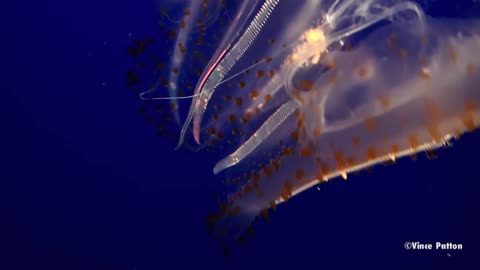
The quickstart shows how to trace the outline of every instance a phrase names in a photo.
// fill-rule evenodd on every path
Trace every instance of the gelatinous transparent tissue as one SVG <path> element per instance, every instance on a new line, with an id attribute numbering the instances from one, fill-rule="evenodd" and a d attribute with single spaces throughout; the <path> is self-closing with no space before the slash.
<path id="1" fill-rule="evenodd" d="M 224 237 L 237 237 L 259 214 L 266 215 L 269 208 L 320 182 L 339 176 L 346 178 L 349 173 L 382 162 L 418 152 L 440 147 L 451 138 L 479 127 L 480 94 L 478 87 L 480 80 L 480 23 L 471 19 L 430 18 L 415 2 L 379 0 L 298 1 L 264 0 L 238 6 L 217 49 L 196 84 L 194 96 L 179 139 L 179 145 L 191 137 L 199 144 L 218 149 L 225 156 L 215 166 L 213 173 L 231 177 L 234 191 L 221 203 L 219 212 L 208 217 L 213 234 Z"/>

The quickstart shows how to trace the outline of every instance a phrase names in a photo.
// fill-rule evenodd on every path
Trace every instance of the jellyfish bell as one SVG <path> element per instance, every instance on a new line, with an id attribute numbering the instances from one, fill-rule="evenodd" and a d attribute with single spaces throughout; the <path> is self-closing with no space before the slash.
<path id="1" fill-rule="evenodd" d="M 141 93 L 142 102 L 168 102 L 170 122 L 177 124 L 178 147 L 195 144 L 201 149 L 216 150 L 221 156 L 212 171 L 226 180 L 228 186 L 218 212 L 210 216 L 208 222 L 213 234 L 223 239 L 235 239 L 248 228 L 255 218 L 314 185 L 340 176 L 346 180 L 348 175 L 381 163 L 448 145 L 452 138 L 479 127 L 480 96 L 475 87 L 480 83 L 478 73 L 480 62 L 476 52 L 480 49 L 480 27 L 477 21 L 437 19 L 427 16 L 415 2 L 395 0 L 340 0 L 322 1 L 310 0 L 297 2 L 276 0 L 254 1 L 160 1 L 166 8 L 163 19 L 169 51 L 163 54 L 163 69 L 155 76 L 156 84 Z M 137 45 L 141 50 L 150 42 Z M 234 6 L 223 9 L 227 3 Z"/>
<path id="2" fill-rule="evenodd" d="M 240 176 L 240 181 L 235 181 L 236 189 L 226 197 L 219 213 L 210 219 L 212 230 L 222 237 L 236 237 L 249 226 L 258 214 L 321 182 L 340 176 L 346 180 L 348 174 L 387 161 L 444 146 L 455 135 L 476 129 L 479 124 L 480 95 L 476 89 L 480 77 L 475 75 L 480 61 L 475 55 L 480 46 L 480 28 L 478 22 L 429 18 L 416 3 L 405 1 L 372 1 L 333 1 L 327 2 L 309 1 L 293 6 L 287 2 L 265 1 L 246 26 L 242 36 L 226 48 L 219 48 L 220 54 L 208 69 L 212 71 L 196 91 L 200 93 L 191 104 L 192 118 L 187 118 L 186 124 L 193 124 L 193 136 L 197 142 L 210 139 L 208 132 L 227 134 L 222 138 L 233 142 L 225 152 L 230 153 L 214 166 L 214 174 Z M 217 106 L 224 108 L 220 114 L 214 110 Z"/>

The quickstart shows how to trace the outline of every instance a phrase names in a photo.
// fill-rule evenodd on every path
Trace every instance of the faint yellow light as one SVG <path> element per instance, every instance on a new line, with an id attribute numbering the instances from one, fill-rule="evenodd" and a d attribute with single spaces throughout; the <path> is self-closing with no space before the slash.
<path id="1" fill-rule="evenodd" d="M 312 30 L 308 30 L 305 34 L 305 37 L 306 41 L 310 43 L 313 42 L 321 41 L 325 40 L 324 32 L 319 29 L 310 29 Z"/>

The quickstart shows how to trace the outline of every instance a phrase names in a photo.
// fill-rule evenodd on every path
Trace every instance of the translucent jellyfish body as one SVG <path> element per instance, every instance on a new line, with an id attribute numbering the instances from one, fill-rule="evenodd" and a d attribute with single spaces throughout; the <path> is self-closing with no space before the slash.
<path id="1" fill-rule="evenodd" d="M 479 124 L 480 94 L 478 90 L 480 58 L 476 52 L 480 49 L 479 22 L 429 18 L 415 3 L 405 1 L 305 1 L 292 5 L 286 2 L 272 0 L 263 2 L 237 35 L 224 47 L 220 47 L 198 82 L 188 116 L 180 138 L 180 145 L 189 130 L 197 143 L 220 147 L 226 156 L 217 163 L 213 173 L 223 173 L 233 179 L 236 190 L 229 194 L 221 205 L 221 210 L 209 218 L 212 231 L 218 236 L 237 236 L 261 213 L 312 186 L 338 176 L 346 178 L 349 173 L 378 163 L 442 146 L 451 138 L 476 128 Z"/>

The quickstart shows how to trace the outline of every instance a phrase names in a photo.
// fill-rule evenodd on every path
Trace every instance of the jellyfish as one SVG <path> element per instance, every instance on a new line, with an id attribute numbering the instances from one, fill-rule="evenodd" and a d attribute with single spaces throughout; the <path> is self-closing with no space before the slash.
<path id="1" fill-rule="evenodd" d="M 476 53 L 480 48 L 480 22 L 472 20 L 434 19 L 425 14 L 418 4 L 408 1 L 368 0 L 362 1 L 305 1 L 299 2 L 267 0 L 258 4 L 251 15 L 245 16 L 246 22 L 234 24 L 234 31 L 222 41 L 197 82 L 188 114 L 179 136 L 179 146 L 183 144 L 187 136 L 192 136 L 196 143 L 216 149 L 225 156 L 213 167 L 214 173 L 230 179 L 233 186 L 220 205 L 220 211 L 209 216 L 208 222 L 213 235 L 223 238 L 234 239 L 249 227 L 256 217 L 268 215 L 268 210 L 313 186 L 337 177 L 347 178 L 349 174 L 376 164 L 444 146 L 452 139 L 477 128 L 479 124 L 480 95 L 478 91 L 480 58 Z"/>

